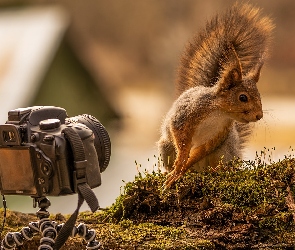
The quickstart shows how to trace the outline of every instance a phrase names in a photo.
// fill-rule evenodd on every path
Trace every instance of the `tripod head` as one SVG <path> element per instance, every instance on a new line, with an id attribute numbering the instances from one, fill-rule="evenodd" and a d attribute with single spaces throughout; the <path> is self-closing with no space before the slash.
<path id="1" fill-rule="evenodd" d="M 48 211 L 47 210 L 51 204 L 50 200 L 48 198 L 44 197 L 39 197 L 35 198 L 35 196 L 33 202 L 33 207 L 36 208 L 37 204 L 40 209 L 35 213 L 40 220 L 44 218 L 48 218 L 50 215 Z"/>

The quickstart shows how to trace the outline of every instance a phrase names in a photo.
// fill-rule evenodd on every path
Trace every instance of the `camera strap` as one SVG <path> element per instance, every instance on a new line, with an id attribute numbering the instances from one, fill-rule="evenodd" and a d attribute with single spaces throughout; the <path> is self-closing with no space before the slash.
<path id="1" fill-rule="evenodd" d="M 76 187 L 78 195 L 78 204 L 76 209 L 60 230 L 56 239 L 54 247 L 54 250 L 59 250 L 64 244 L 68 238 L 71 234 L 76 222 L 79 212 L 80 208 L 85 200 L 93 213 L 99 208 L 98 200 L 93 191 L 87 183 L 86 178 L 86 172 L 87 162 L 84 149 L 83 143 L 80 137 L 74 129 L 68 127 L 63 130 L 64 136 L 69 142 L 71 146 L 73 154 L 74 160 L 74 173 L 76 176 L 76 183 L 77 187 Z"/>

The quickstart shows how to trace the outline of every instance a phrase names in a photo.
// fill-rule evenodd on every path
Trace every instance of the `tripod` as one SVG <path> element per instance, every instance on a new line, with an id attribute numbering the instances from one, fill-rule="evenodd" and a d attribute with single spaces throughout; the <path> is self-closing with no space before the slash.
<path id="1" fill-rule="evenodd" d="M 25 240 L 32 240 L 34 235 L 38 233 L 42 233 L 42 236 L 38 250 L 54 250 L 55 239 L 60 231 L 64 224 L 59 224 L 56 222 L 49 219 L 50 213 L 46 210 L 51 204 L 49 200 L 45 197 L 35 198 L 35 202 L 37 202 L 40 209 L 35 213 L 40 220 L 36 222 L 30 222 L 28 227 L 24 227 L 18 232 L 11 232 L 7 233 L 5 237 L 1 243 L 1 250 L 13 250 L 17 247 L 23 245 Z M 101 245 L 97 240 L 95 240 L 96 233 L 94 229 L 88 229 L 84 223 L 80 223 L 77 227 L 75 226 L 72 231 L 72 237 L 78 235 L 84 238 L 88 242 L 86 248 L 87 249 L 99 249 Z"/>

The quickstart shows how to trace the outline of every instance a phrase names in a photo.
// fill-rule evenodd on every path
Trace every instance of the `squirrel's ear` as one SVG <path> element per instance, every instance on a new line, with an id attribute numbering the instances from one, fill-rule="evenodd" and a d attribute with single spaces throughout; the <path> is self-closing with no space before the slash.
<path id="1" fill-rule="evenodd" d="M 251 70 L 247 76 L 247 78 L 252 79 L 256 84 L 259 81 L 261 69 L 263 65 L 263 62 L 262 62 L 258 64 L 253 68 L 255 69 Z"/>
<path id="2" fill-rule="evenodd" d="M 242 75 L 240 70 L 236 68 L 234 68 L 230 70 L 226 73 L 221 81 L 221 84 L 220 88 L 224 89 L 222 90 L 230 89 L 235 86 L 242 81 Z"/>
<path id="3" fill-rule="evenodd" d="M 242 70 L 239 58 L 233 46 L 229 46 L 227 50 L 225 51 L 225 55 L 220 63 L 222 66 L 220 74 L 219 83 L 219 88 L 223 90 L 232 88 L 234 86 L 242 81 Z"/>

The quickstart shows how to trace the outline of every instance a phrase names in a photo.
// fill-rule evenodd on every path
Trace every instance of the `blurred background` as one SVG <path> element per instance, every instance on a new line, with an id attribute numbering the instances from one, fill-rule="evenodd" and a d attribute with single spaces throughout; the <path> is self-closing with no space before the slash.
<path id="1" fill-rule="evenodd" d="M 174 82 L 180 56 L 188 40 L 205 25 L 206 20 L 210 19 L 214 14 L 232 5 L 235 1 L 195 0 L 144 0 L 140 1 L 124 0 L 118 1 L 86 0 L 82 1 L 62 0 L 57 1 L 33 0 L 0 0 L 0 123 L 5 123 L 8 111 L 15 108 L 36 105 L 51 105 L 65 108 L 69 116 L 85 113 L 95 116 L 104 124 L 110 135 L 112 142 L 112 157 L 108 168 L 102 175 L 103 185 L 95 190 L 102 208 L 111 205 L 120 193 L 120 188 L 125 182 L 133 180 L 138 171 L 152 170 L 157 160 L 157 152 L 155 144 L 159 136 L 159 129 L 162 118 L 174 100 Z M 258 87 L 261 92 L 264 112 L 264 119 L 255 124 L 255 129 L 245 152 L 245 159 L 254 159 L 257 151 L 259 155 L 261 150 L 275 148 L 269 151 L 273 160 L 283 159 L 285 155 L 291 155 L 295 140 L 295 32 L 295 2 L 290 0 L 272 1 L 267 0 L 247 1 L 264 9 L 264 13 L 272 16 L 276 25 L 271 60 L 264 66 Z M 52 203 L 49 212 L 72 213 L 76 207 L 77 195 L 62 197 L 49 197 Z M 25 212 L 35 212 L 31 197 L 9 196 L 7 200 L 9 209 Z M 82 210 L 88 210 L 87 206 L 83 205 Z"/>

